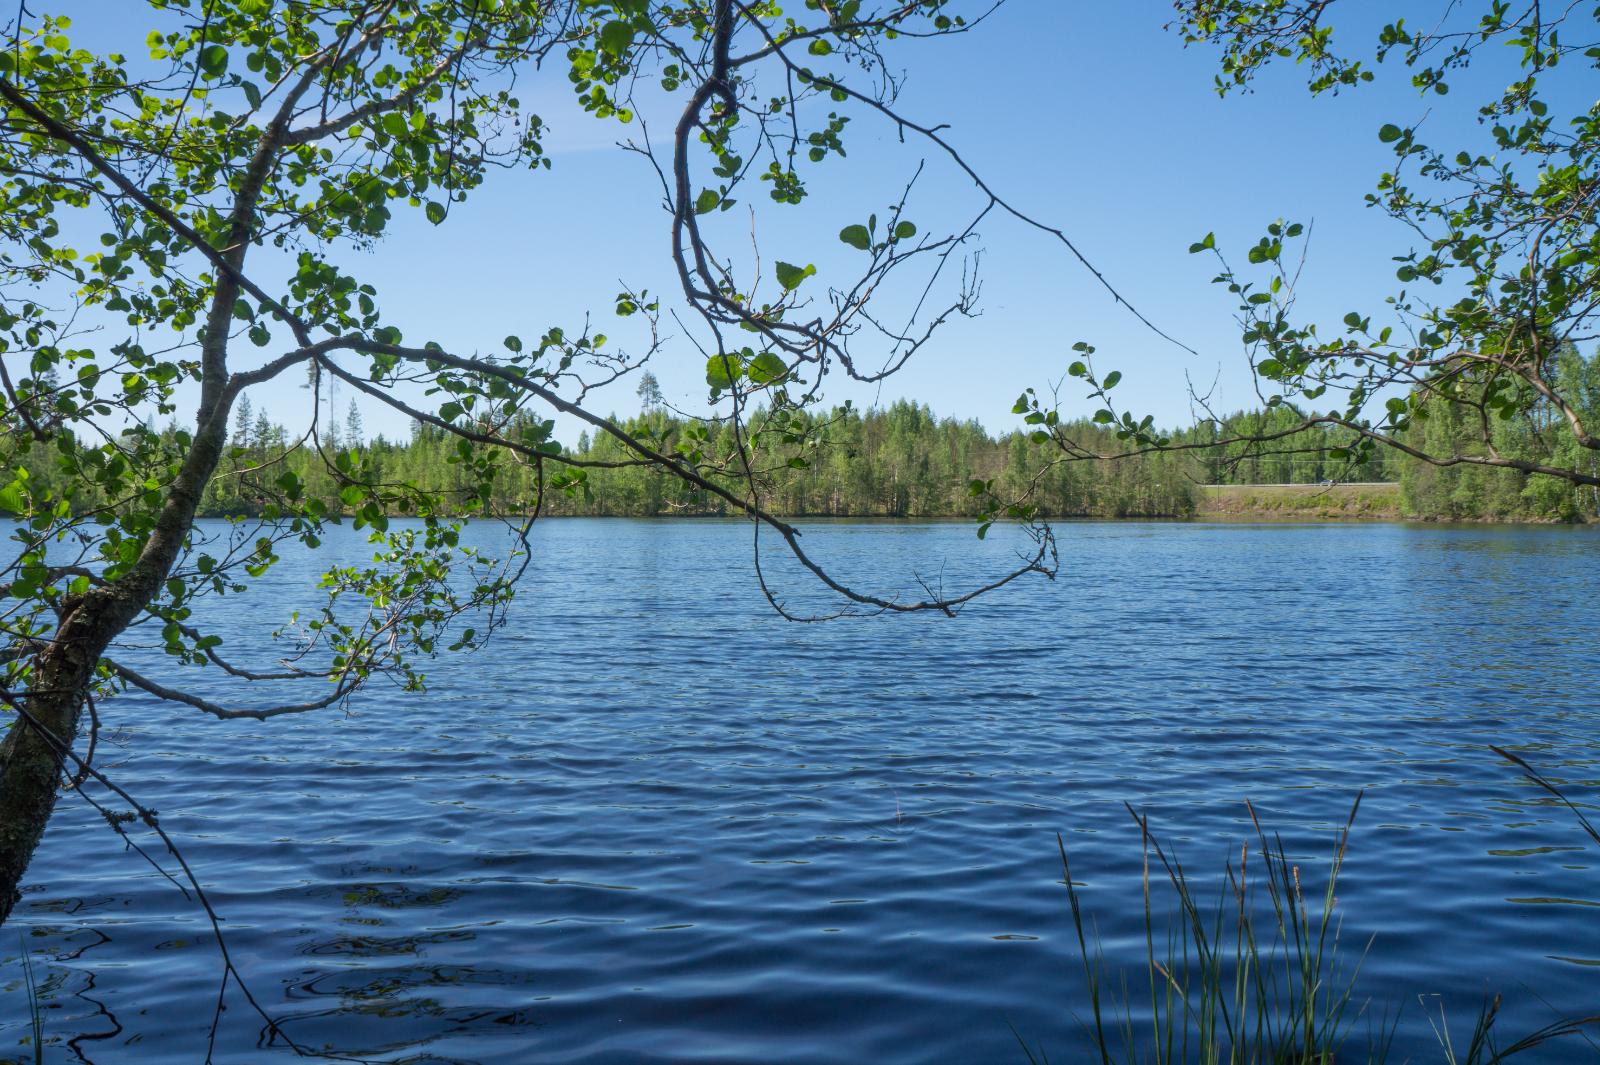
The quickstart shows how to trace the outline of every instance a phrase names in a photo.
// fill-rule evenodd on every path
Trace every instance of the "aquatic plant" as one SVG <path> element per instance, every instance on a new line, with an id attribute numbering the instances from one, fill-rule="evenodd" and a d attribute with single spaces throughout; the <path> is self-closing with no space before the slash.
<path id="1" fill-rule="evenodd" d="M 1246 803 L 1255 837 L 1227 862 L 1216 902 L 1208 906 L 1178 857 L 1152 832 L 1148 818 L 1129 805 L 1143 842 L 1142 896 L 1145 957 L 1142 992 L 1135 992 L 1126 973 L 1111 973 L 1098 937 L 1087 931 L 1084 908 L 1062 836 L 1056 838 L 1085 980 L 1087 1016 L 1081 1018 L 1099 1065 L 1313 1065 L 1387 1061 L 1398 1015 L 1372 1018 L 1370 999 L 1357 991 L 1363 953 L 1352 960 L 1341 954 L 1338 884 L 1361 799 L 1358 795 L 1336 839 L 1320 891 L 1314 891 L 1276 833 L 1266 831 L 1253 805 Z M 1496 1037 L 1502 999 L 1494 994 L 1479 1010 L 1470 1035 L 1459 1047 L 1443 1014 L 1432 1023 L 1444 1065 L 1496 1065 L 1558 1039 L 1581 1038 L 1600 1051 L 1589 1033 L 1600 1025 L 1600 1014 L 1560 1019 L 1504 1044 Z M 1600 833 L 1578 804 L 1519 755 L 1491 747 L 1575 816 L 1582 830 L 1599 845 Z M 1028 1065 L 1048 1065 L 1048 1054 L 1017 1034 Z M 1167 922 L 1158 925 L 1158 898 L 1169 889 L 1176 903 Z M 1353 1039 L 1363 1026 L 1368 1031 L 1364 1043 Z"/>
<path id="2" fill-rule="evenodd" d="M 1129 812 L 1139 826 L 1143 850 L 1141 889 L 1146 959 L 1142 1005 L 1125 976 L 1113 979 L 1097 938 L 1090 934 L 1064 840 L 1057 840 L 1085 977 L 1090 1015 L 1086 1023 L 1102 1065 L 1123 1061 L 1168 1065 L 1172 1063 L 1331 1063 L 1366 1008 L 1354 998 L 1360 958 L 1347 967 L 1341 954 L 1337 886 L 1360 801 L 1358 796 L 1339 834 L 1321 892 L 1313 893 L 1276 834 L 1268 835 L 1253 806 L 1247 804 L 1256 838 L 1225 864 L 1224 887 L 1214 905 L 1206 905 L 1182 863 L 1152 831 L 1148 818 L 1130 806 Z M 1177 907 L 1170 922 L 1158 926 L 1158 896 L 1164 884 L 1174 892 Z M 1030 1063 L 1049 1060 L 1023 1042 Z M 1374 1043 L 1381 1055 L 1391 1027 Z"/>
<path id="3" fill-rule="evenodd" d="M 33 1065 L 43 1065 L 44 1059 L 43 1049 L 44 1033 L 41 1003 L 31 964 L 31 957 L 24 941 L 20 952 L 28 1004 Z"/>

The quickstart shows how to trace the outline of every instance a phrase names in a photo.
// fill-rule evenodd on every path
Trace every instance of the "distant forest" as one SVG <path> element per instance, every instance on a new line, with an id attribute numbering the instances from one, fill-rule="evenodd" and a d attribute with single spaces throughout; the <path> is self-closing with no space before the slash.
<path id="1" fill-rule="evenodd" d="M 1029 487 L 1041 516 L 1056 518 L 1182 518 L 1203 509 L 1203 485 L 1399 481 L 1402 513 L 1424 520 L 1587 521 L 1600 517 L 1600 492 L 1510 470 L 1460 465 L 1440 468 L 1380 447 L 1365 464 L 1332 458 L 1328 451 L 1350 442 L 1344 430 L 1309 432 L 1277 442 L 1270 454 L 1257 445 L 1214 446 L 1213 441 L 1294 426 L 1303 416 L 1289 405 L 1206 420 L 1171 434 L 1172 443 L 1203 446 L 1105 461 L 1062 461 L 1058 447 L 1023 429 L 993 436 L 977 422 L 938 417 L 923 404 L 902 401 L 864 412 L 846 406 L 776 424 L 758 411 L 748 425 L 764 507 L 788 516 L 956 517 L 977 515 L 981 503 L 968 488 L 975 481 L 989 482 L 1002 499 L 1016 498 Z M 246 400 L 240 405 L 225 469 L 209 486 L 201 512 L 208 517 L 262 513 L 283 493 L 324 500 L 331 514 L 343 509 L 341 467 L 382 483 L 443 490 L 471 512 L 482 472 L 463 459 L 460 439 L 437 427 L 416 422 L 408 440 L 367 439 L 355 404 L 315 441 L 292 435 Z M 730 512 L 726 503 L 637 464 L 612 437 L 583 435 L 562 454 L 590 465 L 571 467 L 551 459 L 542 507 L 546 514 L 612 516 L 716 515 Z M 712 476 L 738 495 L 744 488 L 731 426 L 689 421 L 666 410 L 648 378 L 640 388 L 642 410 L 631 417 L 612 419 L 659 450 L 723 471 Z M 1559 451 L 1579 446 L 1547 416 L 1536 414 L 1494 423 L 1494 446 L 1504 455 L 1574 462 Z M 1482 433 L 1476 412 L 1438 401 L 1414 429 L 1435 455 L 1449 450 L 1451 440 L 1469 450 Z M 80 511 L 106 503 L 72 487 L 73 475 L 39 448 L 26 458 L 29 474 L 67 493 Z M 537 481 L 530 465 L 501 458 L 493 474 L 504 494 L 532 509 Z M 1110 428 L 1086 420 L 1062 426 L 1066 437 L 1091 454 L 1115 454 L 1126 447 Z M 1600 420 L 1600 360 L 1570 354 L 1561 372 L 1578 376 L 1590 416 Z"/>

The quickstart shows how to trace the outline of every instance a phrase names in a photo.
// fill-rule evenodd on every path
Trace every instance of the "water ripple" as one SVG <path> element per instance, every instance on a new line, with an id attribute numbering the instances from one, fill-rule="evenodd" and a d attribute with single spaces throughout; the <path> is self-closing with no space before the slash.
<path id="1" fill-rule="evenodd" d="M 1581 619 L 1600 601 L 1600 537 L 1587 530 L 1364 526 L 1074 525 L 1060 530 L 1066 568 L 1058 581 L 1017 584 L 949 619 L 894 618 L 792 627 L 771 616 L 743 565 L 705 566 L 701 559 L 742 557 L 747 529 L 735 523 L 546 522 L 512 628 L 482 654 L 434 661 L 426 697 L 367 696 L 353 712 L 266 722 L 211 722 L 134 695 L 106 707 L 109 771 L 162 815 L 210 892 L 253 989 L 306 1045 L 387 1062 L 987 1062 L 1019 1059 L 1013 1028 L 1063 1061 L 1082 1051 L 1082 985 L 1055 843 L 1062 833 L 1111 964 L 1136 965 L 1142 949 L 1139 836 L 1122 803 L 1145 810 L 1193 872 L 1218 868 L 1250 833 L 1246 797 L 1308 870 L 1320 869 L 1356 791 L 1367 790 L 1341 889 L 1346 944 L 1372 944 L 1362 971 L 1376 1011 L 1401 1007 L 1399 1054 L 1438 1059 L 1427 1011 L 1443 1005 L 1463 1035 L 1485 994 L 1504 993 L 1502 1031 L 1516 1034 L 1600 1004 L 1600 856 L 1563 810 L 1485 750 L 1509 744 L 1576 789 L 1600 787 L 1594 637 Z M 44 1025 L 62 1060 L 146 1063 L 201 1060 L 219 973 L 204 917 L 66 795 L 13 922 L 44 981 Z M 1003 567 L 1012 546 L 957 525 L 819 524 L 806 540 L 844 576 L 876 585 L 943 567 L 947 586 Z M 314 559 L 293 557 L 214 622 L 233 645 L 305 597 Z M 220 1062 L 286 1058 L 236 996 L 223 1019 Z M 17 1044 L 27 1027 L 16 942 L 0 947 L 0 1048 Z M 809 594 L 799 575 L 774 566 L 798 606 Z M 329 537 L 335 551 L 359 549 L 347 532 Z"/>

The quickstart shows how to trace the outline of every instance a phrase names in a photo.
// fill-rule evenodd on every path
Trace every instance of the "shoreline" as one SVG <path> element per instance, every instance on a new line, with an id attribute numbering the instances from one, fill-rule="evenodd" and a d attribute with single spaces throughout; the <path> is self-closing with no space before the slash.
<path id="1" fill-rule="evenodd" d="M 1479 526 L 1600 527 L 1600 520 L 1564 520 L 1492 515 L 1454 517 L 1413 515 L 1403 512 L 1400 482 L 1353 482 L 1324 484 L 1195 485 L 1195 508 L 1192 512 L 1176 514 L 1040 514 L 1042 520 L 1060 523 L 1109 522 L 1316 524 L 1383 523 L 1443 526 Z M 820 514 L 773 511 L 775 517 L 794 522 L 974 522 L 974 514 Z M 742 521 L 747 519 L 738 513 L 670 509 L 654 514 L 545 512 L 539 520 L 600 519 L 671 521 L 688 519 Z M 254 519 L 258 514 L 201 513 L 201 520 Z M 527 517 L 525 513 L 513 512 L 467 519 Z M 415 519 L 412 514 L 389 514 L 391 520 Z"/>
<path id="2" fill-rule="evenodd" d="M 1600 529 L 1600 521 L 1572 522 L 1549 520 L 1490 518 L 1433 518 L 1391 514 L 1325 514 L 1265 510 L 1232 512 L 1201 511 L 1185 516 L 1159 515 L 1099 516 L 1088 515 L 1042 516 L 1040 520 L 1057 525 L 1090 524 L 1237 525 L 1325 525 L 1382 524 L 1442 528 L 1518 527 L 1560 529 Z M 974 517 L 961 515 L 819 515 L 782 513 L 774 515 L 791 523 L 824 524 L 975 524 Z M 744 523 L 750 519 L 740 515 L 719 513 L 617 514 L 547 514 L 540 515 L 539 522 L 593 521 L 688 522 Z M 255 520 L 259 515 L 237 514 L 202 514 L 196 520 L 226 522 Z M 500 521 L 528 516 L 524 514 L 466 516 L 465 521 Z M 420 521 L 415 514 L 389 515 L 391 521 Z M 329 519 L 329 523 L 347 520 L 350 514 Z"/>

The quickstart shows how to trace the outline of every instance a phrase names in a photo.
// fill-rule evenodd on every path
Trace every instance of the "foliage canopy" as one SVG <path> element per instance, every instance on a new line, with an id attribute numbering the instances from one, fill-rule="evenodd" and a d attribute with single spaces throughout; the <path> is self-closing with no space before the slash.
<path id="1" fill-rule="evenodd" d="M 1189 248 L 1218 262 L 1216 282 L 1230 292 L 1261 399 L 1269 407 L 1287 403 L 1312 412 L 1294 429 L 1338 425 L 1356 436 L 1335 455 L 1363 462 L 1384 446 L 1436 467 L 1495 467 L 1590 487 L 1600 485 L 1599 395 L 1575 348 L 1600 338 L 1600 113 L 1591 85 L 1600 63 L 1600 6 L 1492 0 L 1420 15 L 1422 28 L 1401 17 L 1376 28 L 1371 63 L 1350 50 L 1330 20 L 1347 11 L 1337 0 L 1177 0 L 1174 27 L 1188 43 L 1215 46 L 1222 55 L 1215 87 L 1221 95 L 1256 88 L 1268 67 L 1289 59 L 1306 72 L 1312 94 L 1359 92 L 1387 66 L 1403 65 L 1414 88 L 1434 106 L 1464 112 L 1451 89 L 1488 91 L 1487 97 L 1464 106 L 1473 131 L 1456 144 L 1432 143 L 1423 118 L 1382 122 L 1374 131 L 1396 158 L 1365 200 L 1395 220 L 1417 243 L 1394 254 L 1397 289 L 1384 308 L 1352 308 L 1335 327 L 1304 320 L 1295 306 L 1310 226 L 1281 219 L 1269 224 L 1238 267 L 1209 233 Z M 1169 446 L 1150 424 L 1112 406 L 1109 393 L 1121 374 L 1098 375 L 1086 344 L 1085 357 L 1070 368 L 1103 407 L 1097 418 L 1120 427 L 1139 449 Z M 1422 426 L 1433 414 L 1460 413 L 1472 432 L 1427 433 Z M 1536 441 L 1530 448 L 1505 448 L 1505 425 L 1514 422 Z M 1038 400 L 1025 394 L 1018 412 L 1039 408 Z M 1257 435 L 1253 442 L 1267 444 L 1286 437 Z"/>

